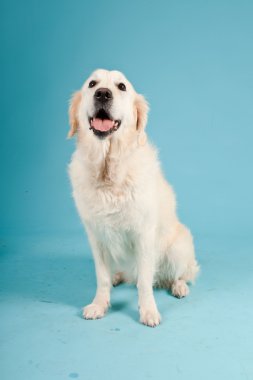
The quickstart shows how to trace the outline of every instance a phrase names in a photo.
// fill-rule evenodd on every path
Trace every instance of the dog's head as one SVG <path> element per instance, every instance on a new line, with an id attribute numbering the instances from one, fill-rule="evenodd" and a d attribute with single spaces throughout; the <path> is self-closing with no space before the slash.
<path id="1" fill-rule="evenodd" d="M 81 90 L 75 93 L 72 97 L 69 112 L 71 126 L 68 137 L 72 137 L 76 132 L 81 131 L 85 134 L 92 134 L 96 139 L 116 138 L 122 135 L 127 130 L 131 129 L 136 131 L 139 136 L 144 135 L 143 131 L 146 125 L 147 120 L 148 106 L 144 97 L 136 93 L 132 85 L 120 71 L 109 71 L 99 69 L 94 72 L 85 82 Z"/>

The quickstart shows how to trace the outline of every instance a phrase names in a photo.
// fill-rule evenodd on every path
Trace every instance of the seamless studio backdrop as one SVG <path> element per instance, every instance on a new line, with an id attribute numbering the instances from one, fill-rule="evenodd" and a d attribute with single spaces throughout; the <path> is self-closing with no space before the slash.
<path id="1" fill-rule="evenodd" d="M 0 286 L 2 339 L 0 353 L 2 379 L 45 379 L 79 378 L 84 379 L 117 379 L 119 370 L 123 379 L 159 379 L 165 374 L 174 379 L 249 379 L 253 377 L 251 358 L 253 307 L 252 299 L 253 185 L 252 171 L 253 107 L 253 1 L 143 1 L 31 1 L 3 0 L 1 4 L 1 134 L 0 145 L 1 185 L 0 189 L 1 223 L 1 271 Z M 147 130 L 150 139 L 158 148 L 163 171 L 176 192 L 180 218 L 192 229 L 202 272 L 188 299 L 174 300 L 167 291 L 156 291 L 155 296 L 164 319 L 162 325 L 153 330 L 138 324 L 137 293 L 134 287 L 125 285 L 113 290 L 111 311 L 102 321 L 88 322 L 81 319 L 81 307 L 91 300 L 95 289 L 95 277 L 90 248 L 72 200 L 67 168 L 75 143 L 66 139 L 68 128 L 68 102 L 71 95 L 95 68 L 116 69 L 122 71 L 134 85 L 148 100 L 151 108 Z"/>

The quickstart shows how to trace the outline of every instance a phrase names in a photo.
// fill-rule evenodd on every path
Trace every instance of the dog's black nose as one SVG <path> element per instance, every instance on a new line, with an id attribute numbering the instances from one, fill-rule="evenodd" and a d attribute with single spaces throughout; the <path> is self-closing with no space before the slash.
<path id="1" fill-rule="evenodd" d="M 94 95 L 95 99 L 100 102 L 103 103 L 104 103 L 111 100 L 113 96 L 111 91 L 107 88 L 100 88 L 98 89 L 97 89 Z"/>

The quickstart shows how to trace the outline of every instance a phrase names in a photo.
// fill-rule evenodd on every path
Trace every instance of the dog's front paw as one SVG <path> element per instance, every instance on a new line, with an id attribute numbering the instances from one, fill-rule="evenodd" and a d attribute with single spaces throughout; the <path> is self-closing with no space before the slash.
<path id="1" fill-rule="evenodd" d="M 161 320 L 161 317 L 157 309 L 140 309 L 140 322 L 147 326 L 154 327 L 160 324 Z"/>
<path id="2" fill-rule="evenodd" d="M 107 307 L 99 305 L 99 304 L 92 303 L 83 308 L 83 317 L 86 319 L 98 319 L 102 318 L 105 314 L 107 310 Z"/>

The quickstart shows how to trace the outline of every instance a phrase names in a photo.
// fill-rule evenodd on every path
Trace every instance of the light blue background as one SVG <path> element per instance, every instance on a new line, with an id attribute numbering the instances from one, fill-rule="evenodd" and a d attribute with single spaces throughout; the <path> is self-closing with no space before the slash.
<path id="1" fill-rule="evenodd" d="M 112 380 L 118 378 L 159 379 L 167 373 L 174 379 L 249 379 L 253 376 L 250 361 L 252 350 L 252 250 L 253 180 L 252 176 L 253 98 L 253 1 L 100 1 L 28 1 L 6 0 L 1 2 L 1 109 L 1 134 L 0 145 L 1 184 L 0 193 L 2 243 L 2 287 L 4 339 L 2 368 L 4 379 L 24 378 L 29 379 L 63 378 L 98 379 L 108 369 Z M 74 141 L 67 141 L 68 123 L 67 108 L 71 93 L 80 87 L 90 72 L 99 67 L 123 71 L 138 91 L 146 96 L 151 106 L 147 133 L 158 147 L 164 172 L 177 192 L 179 215 L 194 233 L 202 274 L 189 299 L 177 302 L 162 291 L 155 294 L 165 319 L 159 329 L 150 330 L 138 325 L 136 290 L 122 286 L 115 291 L 115 307 L 103 321 L 91 323 L 81 320 L 79 310 L 83 304 L 90 301 L 95 287 L 94 271 L 80 222 L 71 197 L 66 167 L 74 148 Z M 127 298 L 134 304 L 125 304 Z"/>

